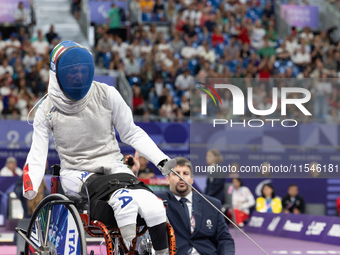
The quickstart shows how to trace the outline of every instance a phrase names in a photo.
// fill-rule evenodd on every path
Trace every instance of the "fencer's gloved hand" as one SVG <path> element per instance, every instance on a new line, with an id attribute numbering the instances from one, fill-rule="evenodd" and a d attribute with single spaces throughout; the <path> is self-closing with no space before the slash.
<path id="1" fill-rule="evenodd" d="M 157 166 L 160 171 L 162 172 L 162 170 L 164 166 L 169 160 L 167 159 L 163 159 L 165 160 L 160 161 Z"/>
<path id="2" fill-rule="evenodd" d="M 163 175 L 168 175 L 176 165 L 176 159 L 170 159 L 172 160 L 166 159 L 165 159 L 160 162 L 159 162 L 157 166 L 160 171 L 161 171 Z"/>

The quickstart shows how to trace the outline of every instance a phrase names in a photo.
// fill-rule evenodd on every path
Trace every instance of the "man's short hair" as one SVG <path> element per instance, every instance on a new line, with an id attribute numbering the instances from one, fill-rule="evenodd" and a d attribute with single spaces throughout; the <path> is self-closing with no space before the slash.
<path id="1" fill-rule="evenodd" d="M 293 183 L 289 185 L 289 188 L 293 187 L 297 187 L 298 188 L 297 184 Z"/>
<path id="2" fill-rule="evenodd" d="M 176 166 L 185 166 L 189 167 L 190 171 L 190 175 L 193 176 L 193 167 L 190 161 L 187 159 L 183 157 L 176 157 Z"/>

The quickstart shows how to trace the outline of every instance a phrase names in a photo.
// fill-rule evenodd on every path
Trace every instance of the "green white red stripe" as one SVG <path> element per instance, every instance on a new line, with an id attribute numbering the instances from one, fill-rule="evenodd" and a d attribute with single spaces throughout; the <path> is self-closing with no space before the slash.
<path id="1" fill-rule="evenodd" d="M 51 61 L 54 63 L 56 63 L 56 61 L 58 57 L 66 48 L 60 44 L 54 49 L 54 50 L 51 57 Z"/>

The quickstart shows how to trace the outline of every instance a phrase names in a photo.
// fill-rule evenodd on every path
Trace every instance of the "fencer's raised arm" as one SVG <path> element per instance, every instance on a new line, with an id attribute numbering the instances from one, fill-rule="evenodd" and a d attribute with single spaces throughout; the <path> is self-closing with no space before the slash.
<path id="1" fill-rule="evenodd" d="M 125 143 L 132 146 L 135 149 L 141 153 L 154 164 L 157 166 L 161 161 L 165 159 L 169 159 L 157 146 L 153 141 L 146 133 L 146 132 L 139 127 L 134 124 L 133 118 L 132 111 L 125 102 L 119 92 L 113 87 L 108 87 L 108 102 L 110 107 L 112 111 L 112 118 L 113 124 L 116 128 L 119 133 L 121 140 Z"/>

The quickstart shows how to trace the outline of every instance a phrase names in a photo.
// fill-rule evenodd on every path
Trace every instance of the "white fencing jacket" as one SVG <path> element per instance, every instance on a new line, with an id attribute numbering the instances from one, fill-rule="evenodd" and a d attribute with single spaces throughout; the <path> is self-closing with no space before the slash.
<path id="1" fill-rule="evenodd" d="M 68 99 L 59 88 L 54 72 L 50 71 L 50 80 L 48 92 L 48 96 L 37 110 L 34 120 L 34 129 L 31 148 L 24 169 L 24 196 L 29 199 L 33 199 L 36 195 L 45 172 L 45 165 L 48 151 L 49 133 L 52 132 L 61 164 L 61 176 L 77 176 L 79 171 L 94 172 L 107 174 L 120 171 L 111 169 L 126 169 L 128 168 L 114 166 L 121 164 L 122 156 L 118 143 L 115 137 L 115 127 L 119 134 L 121 140 L 143 154 L 149 160 L 156 165 L 161 161 L 168 158 L 142 129 L 134 124 L 131 110 L 116 89 L 105 84 L 94 81 L 88 93 L 83 99 L 76 101 Z"/>

